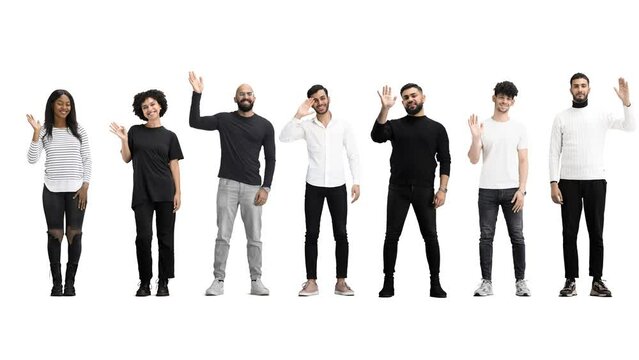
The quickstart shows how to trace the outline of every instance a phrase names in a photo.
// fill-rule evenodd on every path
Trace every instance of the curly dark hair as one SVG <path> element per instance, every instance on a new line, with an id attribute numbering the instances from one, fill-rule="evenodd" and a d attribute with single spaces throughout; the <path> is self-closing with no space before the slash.
<path id="1" fill-rule="evenodd" d="M 516 97 L 518 94 L 518 90 L 516 86 L 512 82 L 508 81 L 505 81 L 497 83 L 494 89 L 494 95 L 496 96 L 501 94 L 509 97 L 512 98 Z"/>
<path id="2" fill-rule="evenodd" d="M 134 97 L 133 105 L 133 110 L 134 114 L 144 121 L 148 121 L 147 120 L 142 110 L 142 104 L 146 99 L 151 98 L 158 102 L 161 108 L 160 113 L 160 118 L 164 115 L 167 110 L 168 106 L 165 94 L 161 91 L 156 89 L 151 89 L 146 91 L 138 93 Z"/>
<path id="3" fill-rule="evenodd" d="M 422 88 L 418 85 L 414 83 L 406 83 L 400 90 L 400 97 L 401 95 L 406 90 L 412 88 L 416 88 L 420 93 L 424 93 L 423 92 Z"/>
<path id="4" fill-rule="evenodd" d="M 71 108 L 66 118 L 66 123 L 68 128 L 73 135 L 81 141 L 82 141 L 78 131 L 78 125 L 76 116 L 75 105 L 73 97 L 67 90 L 57 89 L 52 92 L 47 101 L 45 111 L 45 118 L 44 122 L 45 132 L 43 139 L 46 137 L 52 137 L 52 131 L 54 124 L 54 113 L 53 108 L 54 104 L 61 96 L 66 95 L 69 99 Z"/>

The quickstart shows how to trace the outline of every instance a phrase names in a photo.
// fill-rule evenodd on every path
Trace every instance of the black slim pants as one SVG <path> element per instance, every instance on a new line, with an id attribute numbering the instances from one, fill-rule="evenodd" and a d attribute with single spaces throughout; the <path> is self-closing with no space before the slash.
<path id="1" fill-rule="evenodd" d="M 305 244 L 305 255 L 307 279 L 317 279 L 317 272 L 318 240 L 320 228 L 321 215 L 325 198 L 327 202 L 332 221 L 333 233 L 336 244 L 335 250 L 336 264 L 336 278 L 347 278 L 347 272 L 349 248 L 347 238 L 347 232 L 346 228 L 347 218 L 347 194 L 345 185 L 337 187 L 317 187 L 306 183 L 305 204 L 306 231 Z"/>
<path id="2" fill-rule="evenodd" d="M 420 231 L 425 242 L 425 248 L 431 277 L 438 277 L 440 268 L 440 251 L 438 241 L 436 226 L 436 210 L 433 203 L 434 191 L 431 187 L 427 187 L 410 185 L 396 185 L 390 184 L 388 192 L 387 209 L 387 218 L 386 235 L 384 243 L 383 257 L 384 261 L 384 273 L 388 276 L 394 274 L 397 254 L 398 241 L 403 229 L 403 227 L 410 205 L 412 205 L 419 225 Z"/>
<path id="3" fill-rule="evenodd" d="M 160 279 L 168 279 L 174 277 L 174 236 L 175 214 L 173 211 L 173 202 L 148 202 L 134 206 L 137 233 L 136 242 L 136 248 L 139 274 L 139 278 L 142 283 L 148 282 L 153 278 L 152 265 L 152 257 L 151 250 L 153 234 L 152 227 L 153 211 L 156 215 L 156 225 L 158 242 L 159 258 L 158 266 Z"/>
<path id="4" fill-rule="evenodd" d="M 604 217 L 607 184 L 606 180 L 560 180 L 558 185 L 563 197 L 561 208 L 563 231 L 563 245 L 565 272 L 565 278 L 579 278 L 579 271 L 577 241 L 580 220 L 583 206 L 590 242 L 589 275 L 595 278 L 601 278 L 603 269 L 604 250 L 603 239 Z"/>

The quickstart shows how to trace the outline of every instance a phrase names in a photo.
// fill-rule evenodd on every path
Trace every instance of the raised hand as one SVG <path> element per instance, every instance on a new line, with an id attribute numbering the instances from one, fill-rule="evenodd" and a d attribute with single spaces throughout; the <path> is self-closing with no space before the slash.
<path id="1" fill-rule="evenodd" d="M 110 125 L 110 132 L 111 132 L 120 138 L 121 140 L 125 141 L 129 138 L 128 137 L 125 127 L 113 122 Z"/>
<path id="2" fill-rule="evenodd" d="M 34 132 L 39 133 L 42 126 L 43 125 L 32 116 L 34 115 L 28 114 L 26 116 L 27 120 L 34 130 Z"/>
<path id="3" fill-rule="evenodd" d="M 191 84 L 194 92 L 198 93 L 202 93 L 204 85 L 203 84 L 203 78 L 201 77 L 198 78 L 194 72 L 190 70 L 189 75 L 189 81 Z"/>
<path id="4" fill-rule="evenodd" d="M 383 108 L 388 109 L 392 107 L 395 103 L 397 96 L 392 96 L 392 94 L 391 87 L 385 85 L 382 90 L 382 93 L 378 92 L 381 102 Z"/>
<path id="5" fill-rule="evenodd" d="M 312 114 L 314 112 L 311 110 L 313 103 L 316 101 L 312 98 L 309 98 L 303 102 L 299 107 L 296 113 L 295 118 L 300 119 L 305 116 Z"/>
<path id="6" fill-rule="evenodd" d="M 618 84 L 618 88 L 614 88 L 615 91 L 618 96 L 622 101 L 625 106 L 630 106 L 630 100 L 628 82 L 622 77 L 621 76 L 618 80 L 619 86 Z"/>
<path id="7" fill-rule="evenodd" d="M 480 138 L 483 132 L 483 123 L 479 123 L 477 115 L 473 114 L 472 114 L 468 120 L 468 124 L 473 138 Z"/>

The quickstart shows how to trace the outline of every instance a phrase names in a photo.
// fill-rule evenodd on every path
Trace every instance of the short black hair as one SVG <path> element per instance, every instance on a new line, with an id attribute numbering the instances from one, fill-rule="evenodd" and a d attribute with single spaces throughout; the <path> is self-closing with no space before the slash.
<path id="1" fill-rule="evenodd" d="M 589 78 L 584 74 L 579 72 L 577 73 L 576 73 L 571 77 L 570 82 L 570 83 L 572 87 L 572 82 L 577 79 L 585 79 L 589 86 Z"/>
<path id="2" fill-rule="evenodd" d="M 515 98 L 518 94 L 518 90 L 516 86 L 512 82 L 508 81 L 504 81 L 497 83 L 494 89 L 494 95 L 496 96 L 501 94 L 507 96 L 511 98 Z"/>
<path id="3" fill-rule="evenodd" d="M 412 88 L 416 88 L 418 89 L 420 93 L 424 93 L 423 92 L 422 88 L 418 85 L 414 83 L 407 83 L 401 88 L 400 92 L 400 96 L 406 90 Z"/>
<path id="4" fill-rule="evenodd" d="M 324 91 L 327 97 L 328 95 L 328 90 L 322 85 L 317 84 L 308 89 L 307 94 L 307 98 L 311 98 L 312 95 L 321 90 L 325 90 Z"/>
<path id="5" fill-rule="evenodd" d="M 160 118 L 164 115 L 167 110 L 168 106 L 165 94 L 161 91 L 156 89 L 151 89 L 146 91 L 138 93 L 134 96 L 133 107 L 133 111 L 141 120 L 147 121 L 142 110 L 142 104 L 146 99 L 151 98 L 158 102 L 161 108 L 160 113 Z"/>

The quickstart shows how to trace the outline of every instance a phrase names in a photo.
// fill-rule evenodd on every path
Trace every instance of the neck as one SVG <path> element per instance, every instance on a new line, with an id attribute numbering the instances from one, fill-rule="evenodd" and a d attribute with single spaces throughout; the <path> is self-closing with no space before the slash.
<path id="1" fill-rule="evenodd" d="M 255 113 L 251 110 L 247 112 L 246 112 L 239 110 L 238 109 L 238 114 L 243 117 L 252 117 L 254 114 Z"/>
<path id="2" fill-rule="evenodd" d="M 54 127 L 57 128 L 66 128 L 67 126 L 66 119 L 64 118 L 54 117 Z"/>
<path id="3" fill-rule="evenodd" d="M 321 114 L 317 115 L 317 119 L 325 126 L 327 126 L 329 122 L 330 122 L 332 118 L 332 115 L 329 110 L 323 114 Z"/>
<path id="4" fill-rule="evenodd" d="M 162 126 L 159 117 L 158 119 L 150 120 L 145 124 L 145 127 L 150 128 L 155 128 L 160 127 Z"/>
<path id="5" fill-rule="evenodd" d="M 492 117 L 493 120 L 499 122 L 505 122 L 509 120 L 509 117 L 508 112 L 503 112 L 495 111 Z"/>
<path id="6" fill-rule="evenodd" d="M 588 104 L 588 100 L 586 99 L 585 101 L 581 102 L 575 102 L 573 99 L 573 103 L 572 107 L 575 108 L 583 108 L 587 106 Z"/>

